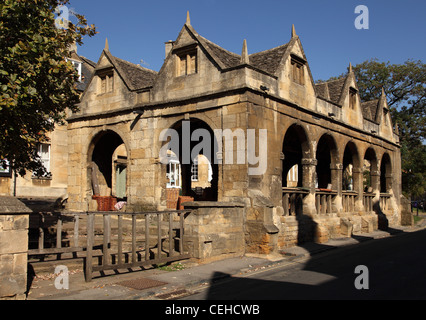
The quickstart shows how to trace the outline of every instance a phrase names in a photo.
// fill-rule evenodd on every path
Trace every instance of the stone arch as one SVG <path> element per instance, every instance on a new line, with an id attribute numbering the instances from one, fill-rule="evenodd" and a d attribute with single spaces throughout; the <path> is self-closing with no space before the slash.
<path id="1" fill-rule="evenodd" d="M 378 162 L 376 152 L 373 147 L 368 147 L 364 154 L 363 161 L 363 185 L 364 191 L 369 192 L 375 192 L 377 188 L 378 180 L 377 182 L 378 172 Z"/>
<path id="2" fill-rule="evenodd" d="M 219 171 L 217 155 L 218 145 L 213 130 L 210 125 L 203 120 L 194 117 L 187 119 L 181 119 L 173 123 L 169 128 L 177 137 L 171 136 L 162 143 L 162 149 L 169 149 L 175 154 L 179 165 L 181 179 L 180 192 L 181 196 L 191 196 L 197 201 L 218 201 L 218 183 Z M 202 185 L 195 183 L 198 178 L 196 175 L 199 155 L 204 155 L 203 160 L 206 160 L 210 163 L 203 163 L 210 169 L 210 174 L 208 178 L 208 182 Z M 162 163 L 168 163 L 166 158 Z"/>
<path id="3" fill-rule="evenodd" d="M 357 174 L 361 172 L 361 163 L 358 149 L 356 145 L 353 141 L 347 141 L 343 154 L 342 165 L 343 163 L 342 182 L 342 190 L 352 191 L 359 189 L 359 180 L 354 177 Z"/>
<path id="4" fill-rule="evenodd" d="M 88 183 L 94 195 L 107 196 L 112 196 L 123 199 L 127 199 L 127 161 L 129 153 L 128 148 L 121 135 L 114 130 L 108 129 L 94 133 L 88 146 L 87 158 L 88 168 Z"/>
<path id="5" fill-rule="evenodd" d="M 283 139 L 282 150 L 283 156 L 284 158 L 282 162 L 282 186 L 285 187 L 293 186 L 302 187 L 308 187 L 307 181 L 304 181 L 303 168 L 303 159 L 309 159 L 311 154 L 309 139 L 305 129 L 301 125 L 294 123 L 288 127 Z M 291 170 L 297 171 L 297 182 L 292 179 L 288 180 L 288 175 Z M 289 185 L 289 181 L 294 184 Z"/>
<path id="6" fill-rule="evenodd" d="M 382 156 L 381 160 L 380 169 L 380 192 L 383 193 L 389 193 L 392 189 L 392 176 L 393 172 L 392 169 L 392 165 L 390 156 L 386 151 Z"/>
<path id="7" fill-rule="evenodd" d="M 316 169 L 317 177 L 316 187 L 320 188 L 331 189 L 331 188 L 336 190 L 338 186 L 338 180 L 336 175 L 335 177 L 335 172 L 339 163 L 339 157 L 337 145 L 335 140 L 333 136 L 328 133 L 324 133 L 318 141 L 317 145 L 316 154 L 317 165 Z"/>

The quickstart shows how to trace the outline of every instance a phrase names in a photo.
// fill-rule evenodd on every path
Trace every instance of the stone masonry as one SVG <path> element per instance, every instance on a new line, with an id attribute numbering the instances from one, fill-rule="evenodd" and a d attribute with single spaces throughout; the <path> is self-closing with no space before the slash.
<path id="1" fill-rule="evenodd" d="M 81 97 L 80 110 L 68 118 L 68 209 L 81 211 L 97 209 L 92 195 L 117 197 L 126 202 L 128 211 L 163 210 L 167 208 L 167 190 L 178 176 L 180 195 L 193 197 L 198 206 L 197 216 L 187 219 L 199 237 L 195 250 L 199 259 L 215 256 L 245 253 L 273 253 L 283 248 L 308 241 L 324 242 L 329 239 L 401 224 L 401 166 L 398 130 L 393 126 L 384 94 L 379 100 L 364 102 L 360 100 L 356 79 L 350 66 L 346 76 L 337 80 L 315 84 L 301 41 L 293 26 L 289 42 L 269 50 L 249 55 L 247 42 L 243 42 L 241 54 L 229 52 L 198 34 L 192 26 L 189 15 L 176 40 L 166 43 L 166 58 L 159 73 L 112 56 L 107 42 L 94 69 L 94 74 Z M 198 153 L 210 154 L 211 178 L 207 187 L 194 187 L 194 160 L 184 163 L 191 150 L 199 146 Z M 173 161 L 165 162 L 160 152 L 173 138 L 170 133 L 163 139 L 167 129 L 179 133 L 178 150 Z M 298 179 L 287 186 L 289 171 L 298 172 Z M 209 142 L 197 139 L 198 132 L 210 132 Z M 223 203 L 238 203 L 238 207 L 227 208 Z M 239 250 L 230 250 L 237 243 Z"/>

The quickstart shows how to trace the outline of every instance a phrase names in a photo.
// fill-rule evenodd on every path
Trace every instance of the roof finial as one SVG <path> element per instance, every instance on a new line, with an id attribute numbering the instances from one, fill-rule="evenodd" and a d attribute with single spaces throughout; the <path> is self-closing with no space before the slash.
<path id="1" fill-rule="evenodd" d="M 293 37 L 297 36 L 295 29 L 295 27 L 293 23 L 292 26 L 291 37 Z"/>
<path id="2" fill-rule="evenodd" d="M 382 88 L 381 94 L 384 98 L 386 96 L 385 91 L 383 86 Z"/>
<path id="3" fill-rule="evenodd" d="M 188 10 L 187 12 L 186 23 L 184 24 L 191 25 L 190 20 L 190 15 Z"/>
<path id="4" fill-rule="evenodd" d="M 244 64 L 249 64 L 249 58 L 247 46 L 247 42 L 246 39 L 244 39 L 243 44 L 241 58 L 241 63 Z"/>
<path id="5" fill-rule="evenodd" d="M 352 73 L 353 72 L 352 65 L 353 64 L 349 63 L 349 73 Z"/>
<path id="6" fill-rule="evenodd" d="M 105 45 L 104 49 L 105 51 L 109 51 L 109 47 L 108 40 L 106 37 L 105 41 Z"/>

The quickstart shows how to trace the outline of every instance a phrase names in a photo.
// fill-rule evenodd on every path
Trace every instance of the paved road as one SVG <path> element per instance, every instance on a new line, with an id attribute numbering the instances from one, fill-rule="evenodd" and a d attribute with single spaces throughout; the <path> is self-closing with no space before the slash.
<path id="1" fill-rule="evenodd" d="M 260 270 L 243 276 L 232 277 L 198 290 L 197 294 L 188 297 L 185 299 L 206 299 L 210 300 L 217 299 L 318 299 L 426 299 L 426 230 L 416 232 L 404 233 L 388 238 L 369 241 L 348 247 L 334 249 L 317 255 L 309 259 L 296 259 L 291 262 L 285 262 L 264 270 Z M 354 269 L 359 265 L 365 265 L 368 269 L 368 282 L 359 281 L 364 284 L 368 283 L 368 289 L 355 289 L 355 280 L 366 279 L 367 275 L 364 271 L 356 274 Z"/>

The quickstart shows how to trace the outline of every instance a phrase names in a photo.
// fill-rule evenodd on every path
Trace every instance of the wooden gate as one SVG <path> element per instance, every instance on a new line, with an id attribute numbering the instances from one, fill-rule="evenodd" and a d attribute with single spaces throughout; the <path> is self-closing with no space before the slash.
<path id="1" fill-rule="evenodd" d="M 118 212 L 89 212 L 87 223 L 87 250 L 85 270 L 86 281 L 91 281 L 93 272 L 98 271 L 102 273 L 107 270 L 118 270 L 151 265 L 155 265 L 190 258 L 189 254 L 184 252 L 183 244 L 184 230 L 184 216 L 192 211 L 188 210 L 176 210 L 174 211 L 163 211 L 132 213 Z M 101 223 L 102 233 L 98 232 L 99 226 L 97 228 L 96 222 Z"/>

